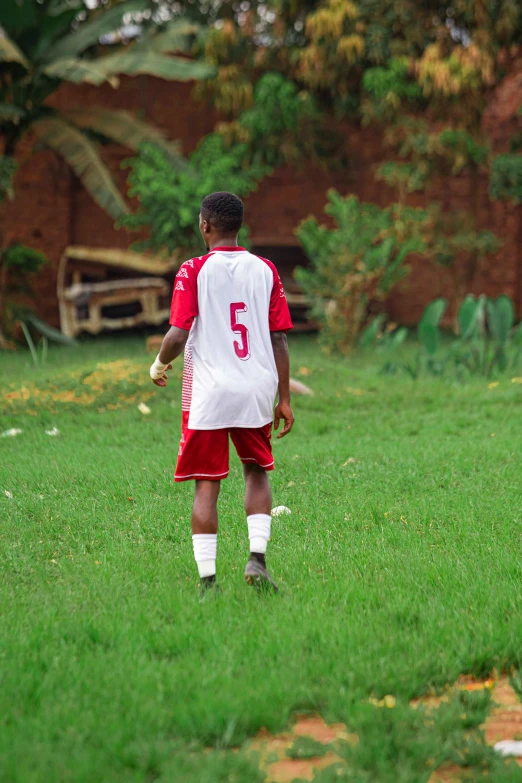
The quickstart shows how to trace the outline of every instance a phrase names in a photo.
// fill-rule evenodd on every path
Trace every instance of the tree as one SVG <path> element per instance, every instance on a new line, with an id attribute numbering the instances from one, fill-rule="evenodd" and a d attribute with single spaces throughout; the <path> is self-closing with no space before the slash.
<path id="1" fill-rule="evenodd" d="M 295 85 L 278 74 L 263 75 L 255 87 L 253 106 L 239 115 L 235 122 L 219 124 L 215 132 L 205 136 L 182 168 L 173 164 L 166 153 L 153 144 L 142 145 L 139 156 L 123 163 L 132 170 L 129 179 L 129 196 L 138 198 L 139 206 L 134 214 L 123 216 L 119 223 L 130 230 L 145 230 L 148 238 L 136 244 L 140 249 L 149 248 L 155 251 L 172 253 L 181 249 L 189 253 L 199 252 L 202 248 L 197 226 L 197 219 L 202 199 L 211 191 L 230 190 L 242 198 L 255 190 L 259 181 L 272 172 L 273 168 L 285 162 L 296 162 L 303 156 L 317 154 L 320 130 L 317 124 L 317 109 L 310 96 L 300 93 Z"/>
<path id="2" fill-rule="evenodd" d="M 143 141 L 154 141 L 172 155 L 177 155 L 176 145 L 169 142 L 162 132 L 126 112 L 92 108 L 71 107 L 63 112 L 57 112 L 46 105 L 46 100 L 63 81 L 99 85 L 106 82 L 117 88 L 118 76 L 144 73 L 175 80 L 190 80 L 211 76 L 212 68 L 204 63 L 169 54 L 171 50 L 188 51 L 195 26 L 179 20 L 163 31 L 154 25 L 147 29 L 139 39 L 127 46 L 110 47 L 110 53 L 100 53 L 99 39 L 119 26 L 124 16 L 145 9 L 148 0 L 126 0 L 106 10 L 102 9 L 92 18 L 82 22 L 83 0 L 66 4 L 53 0 L 3 0 L 1 20 L 3 31 L 0 35 L 0 137 L 3 141 L 5 156 L 13 156 L 22 137 L 32 129 L 42 145 L 50 147 L 68 163 L 98 203 L 116 219 L 127 211 L 125 204 L 100 156 L 91 131 L 136 150 Z"/>
<path id="3" fill-rule="evenodd" d="M 354 195 L 344 199 L 335 191 L 329 191 L 329 203 L 324 211 L 334 220 L 334 228 L 319 224 L 315 218 L 307 218 L 296 231 L 310 262 L 310 267 L 298 269 L 297 278 L 312 303 L 311 314 L 320 325 L 322 342 L 326 349 L 349 353 L 373 309 L 408 272 L 405 262 L 410 254 L 424 252 L 425 244 L 423 235 L 427 218 L 426 211 L 394 204 L 384 209 L 370 203 L 361 203 Z"/>
<path id="4" fill-rule="evenodd" d="M 126 0 L 90 13 L 84 0 L 75 0 L 65 3 L 58 0 L 2 0 L 0 38 L 0 138 L 3 148 L 0 170 L 0 186 L 8 198 L 12 193 L 13 158 L 22 139 L 30 130 L 36 135 L 38 145 L 50 148 L 64 159 L 100 206 L 116 219 L 127 213 L 127 207 L 99 153 L 98 139 L 108 138 L 136 151 L 144 141 L 155 142 L 174 162 L 180 158 L 177 145 L 166 138 L 163 132 L 127 112 L 72 106 L 59 113 L 47 105 L 47 100 L 63 81 L 98 85 L 106 82 L 117 88 L 119 75 L 149 74 L 172 80 L 191 80 L 210 76 L 214 69 L 205 63 L 169 53 L 173 51 L 188 53 L 197 29 L 194 24 L 179 19 L 162 29 L 155 24 L 143 29 L 142 34 L 130 44 L 105 47 L 98 46 L 101 37 L 116 30 L 127 15 L 146 10 L 149 5 L 148 0 Z M 0 275 L 4 247 L 0 218 Z M 0 347 L 5 341 L 2 332 L 2 314 L 0 310 Z"/>

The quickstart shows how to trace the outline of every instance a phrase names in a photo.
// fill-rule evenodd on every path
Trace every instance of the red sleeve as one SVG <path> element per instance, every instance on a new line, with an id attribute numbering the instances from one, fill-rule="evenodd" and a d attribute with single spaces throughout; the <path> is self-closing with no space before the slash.
<path id="1" fill-rule="evenodd" d="M 182 264 L 175 278 L 171 307 L 169 324 L 186 330 L 190 330 L 194 319 L 198 314 L 197 278 L 199 270 L 200 264 L 196 263 L 201 259 L 192 259 Z"/>
<path id="2" fill-rule="evenodd" d="M 269 309 L 269 327 L 270 331 L 288 331 L 293 328 L 293 324 L 291 318 L 285 292 L 278 272 L 274 265 L 270 263 L 274 278 Z"/>

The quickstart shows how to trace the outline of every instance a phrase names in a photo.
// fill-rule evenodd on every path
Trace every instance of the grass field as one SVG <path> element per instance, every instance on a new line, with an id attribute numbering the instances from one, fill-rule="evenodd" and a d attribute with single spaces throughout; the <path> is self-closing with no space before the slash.
<path id="1" fill-rule="evenodd" d="M 279 596 L 260 598 L 242 582 L 248 548 L 240 466 L 235 456 L 221 495 L 218 574 L 223 590 L 216 600 L 199 605 L 189 526 L 192 487 L 171 482 L 179 438 L 181 364 L 167 390 L 156 390 L 148 380 L 149 357 L 143 352 L 143 339 L 125 337 L 51 351 L 45 368 L 33 369 L 24 353 L 0 355 L 0 429 L 21 428 L 20 436 L 0 438 L 0 780 L 11 782 L 98 781 L 212 783 L 256 783 L 265 779 L 247 742 L 261 727 L 282 731 L 295 713 L 318 712 L 328 721 L 343 721 L 360 743 L 340 745 L 339 753 L 347 762 L 317 773 L 315 781 L 427 781 L 432 770 L 447 759 L 468 767 L 469 780 L 520 781 L 522 770 L 499 762 L 476 729 L 488 711 L 489 692 L 462 693 L 431 714 L 409 707 L 410 699 L 454 681 L 461 673 L 511 672 L 515 688 L 522 691 L 518 670 L 522 657 L 521 529 L 522 513 L 522 385 L 507 378 L 491 388 L 483 378 L 460 386 L 430 378 L 417 381 L 379 376 L 376 360 L 359 357 L 350 361 L 328 358 L 306 337 L 291 340 L 293 372 L 313 388 L 316 396 L 295 398 L 296 427 L 287 439 L 275 442 L 274 505 L 285 504 L 293 514 L 274 520 L 268 562 L 282 589 Z M 136 406 L 143 401 L 152 409 L 144 416 Z M 386 694 L 391 708 L 374 706 Z M 44 433 L 55 425 L 61 433 L 54 438 Z"/>

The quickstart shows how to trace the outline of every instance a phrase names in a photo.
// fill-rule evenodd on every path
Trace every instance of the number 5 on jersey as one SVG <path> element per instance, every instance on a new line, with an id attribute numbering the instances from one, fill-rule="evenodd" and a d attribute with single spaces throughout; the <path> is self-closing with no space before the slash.
<path id="1" fill-rule="evenodd" d="M 238 314 L 245 313 L 249 310 L 244 302 L 230 303 L 230 319 L 232 332 L 240 336 L 242 341 L 234 341 L 234 349 L 237 356 L 240 360 L 245 361 L 250 358 L 249 333 L 247 328 L 244 324 L 238 323 Z"/>

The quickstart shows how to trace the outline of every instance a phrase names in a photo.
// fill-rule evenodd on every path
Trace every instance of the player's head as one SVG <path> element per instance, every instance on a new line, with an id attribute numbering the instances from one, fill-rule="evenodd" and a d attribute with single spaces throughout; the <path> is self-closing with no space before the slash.
<path id="1" fill-rule="evenodd" d="M 209 195 L 203 200 L 200 213 L 200 230 L 207 247 L 213 238 L 222 237 L 236 238 L 243 222 L 244 210 L 242 201 L 234 194 L 227 192 L 217 192 Z"/>

